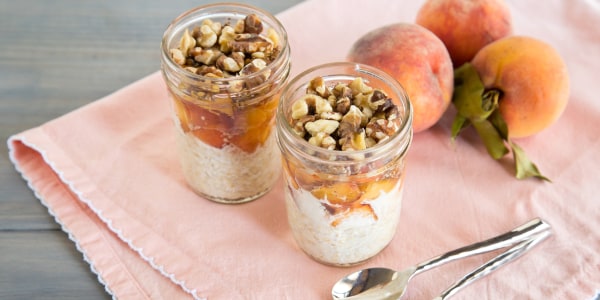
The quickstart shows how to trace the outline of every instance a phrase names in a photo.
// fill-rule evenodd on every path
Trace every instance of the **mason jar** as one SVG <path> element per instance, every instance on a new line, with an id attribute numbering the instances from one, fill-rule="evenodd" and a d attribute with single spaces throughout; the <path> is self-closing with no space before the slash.
<path id="1" fill-rule="evenodd" d="M 243 4 L 224 3 L 201 6 L 190 10 L 173 20 L 164 33 L 161 46 L 161 70 L 169 92 L 179 158 L 184 176 L 190 188 L 206 199 L 224 203 L 240 203 L 253 200 L 268 192 L 279 176 L 281 168 L 274 126 L 280 91 L 290 72 L 290 50 L 286 31 L 280 22 L 271 14 L 261 9 Z"/>
<path id="2" fill-rule="evenodd" d="M 318 262 L 336 266 L 350 266 L 364 262 L 384 249 L 394 237 L 400 216 L 405 169 L 405 158 L 412 140 L 412 108 L 406 93 L 398 82 L 380 70 L 364 65 L 346 62 L 316 66 L 298 75 L 283 90 L 277 115 L 278 144 L 281 149 L 285 182 L 284 196 L 289 224 L 297 245 L 307 254 Z M 379 108 L 358 103 L 377 98 L 372 90 L 382 91 L 395 107 L 393 132 L 389 131 L 387 135 L 374 132 L 376 125 L 354 131 L 354 137 L 366 138 L 370 147 L 352 147 L 353 139 L 344 139 L 351 118 L 345 119 L 352 110 L 357 116 L 370 117 L 373 124 L 380 123 L 375 117 L 392 119 L 391 114 L 379 112 Z M 315 117 L 311 113 L 339 121 L 336 131 L 315 128 Z M 372 89 L 368 97 L 356 91 L 347 93 L 348 99 L 340 100 L 345 86 L 352 86 L 358 80 Z M 345 114 L 343 118 L 330 115 L 337 112 L 335 106 L 348 101 L 356 108 L 340 108 L 340 112 Z M 313 124 L 303 123 L 305 111 Z M 312 130 L 325 130 L 330 139 L 319 132 L 303 132 Z M 333 110 L 321 100 L 326 99 Z M 308 102 L 308 110 L 301 101 Z M 356 122 L 366 122 L 357 117 Z M 314 94 L 322 94 L 318 97 L 315 101 Z"/>

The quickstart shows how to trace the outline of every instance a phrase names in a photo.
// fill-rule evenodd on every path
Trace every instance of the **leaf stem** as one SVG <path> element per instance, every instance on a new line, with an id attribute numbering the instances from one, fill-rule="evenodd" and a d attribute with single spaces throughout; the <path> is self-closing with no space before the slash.
<path id="1" fill-rule="evenodd" d="M 457 114 L 453 122 L 451 130 L 451 137 L 453 141 L 465 127 L 473 125 L 485 146 L 490 156 L 497 160 L 509 153 L 508 145 L 512 151 L 515 165 L 515 177 L 519 179 L 534 177 L 542 180 L 551 181 L 541 174 L 535 164 L 529 160 L 524 151 L 517 145 L 509 140 L 508 126 L 498 109 L 503 92 L 499 89 L 485 89 L 477 71 L 469 62 L 455 70 L 455 83 L 453 97 L 452 101 L 457 110 Z"/>

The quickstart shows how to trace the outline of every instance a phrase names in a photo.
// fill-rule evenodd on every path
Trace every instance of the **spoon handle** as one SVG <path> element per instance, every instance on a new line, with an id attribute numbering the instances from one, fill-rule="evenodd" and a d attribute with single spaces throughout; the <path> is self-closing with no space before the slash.
<path id="1" fill-rule="evenodd" d="M 419 273 L 441 265 L 448 262 L 467 257 L 492 251 L 508 247 L 529 239 L 543 231 L 548 231 L 551 226 L 540 218 L 536 218 L 510 231 L 492 238 L 453 250 L 444 254 L 432 258 L 416 266 L 415 275 Z"/>
<path id="2" fill-rule="evenodd" d="M 443 292 L 436 298 L 433 300 L 445 300 L 456 293 L 463 288 L 469 285 L 475 281 L 489 274 L 504 265 L 520 257 L 533 247 L 544 240 L 552 234 L 550 230 L 543 232 L 538 235 L 520 243 L 490 260 L 480 267 L 465 276 Z"/>

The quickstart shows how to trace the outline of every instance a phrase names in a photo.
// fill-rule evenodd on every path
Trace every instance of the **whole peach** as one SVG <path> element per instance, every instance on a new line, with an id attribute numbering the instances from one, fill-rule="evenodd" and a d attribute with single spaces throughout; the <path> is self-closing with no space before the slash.
<path id="1" fill-rule="evenodd" d="M 455 67 L 459 67 L 466 62 L 469 62 L 482 47 L 496 40 L 512 34 L 512 25 L 510 11 L 504 0 L 428 0 L 421 6 L 416 18 L 416 22 L 436 34 L 445 44 L 449 52 Z"/>
<path id="2" fill-rule="evenodd" d="M 425 130 L 436 124 L 450 104 L 453 90 L 453 68 L 449 54 L 441 40 L 428 30 L 416 24 L 402 23 L 395 23 L 371 31 L 362 36 L 354 43 L 349 52 L 348 60 L 373 66 L 386 72 L 399 81 L 404 88 L 413 107 L 413 132 L 419 132 Z"/>
<path id="3" fill-rule="evenodd" d="M 496 89 L 500 91 L 499 110 L 507 125 L 509 136 L 513 138 L 525 137 L 537 133 L 554 123 L 560 116 L 568 103 L 569 93 L 569 79 L 567 67 L 560 55 L 551 45 L 534 38 L 522 36 L 511 36 L 494 42 L 481 49 L 473 59 L 471 63 L 477 71 L 486 90 Z"/>

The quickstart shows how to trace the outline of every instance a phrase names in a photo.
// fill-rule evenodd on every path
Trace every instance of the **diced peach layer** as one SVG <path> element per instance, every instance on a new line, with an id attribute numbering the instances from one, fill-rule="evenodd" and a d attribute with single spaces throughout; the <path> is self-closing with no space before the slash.
<path id="1" fill-rule="evenodd" d="M 363 202 L 376 199 L 383 193 L 389 193 L 396 185 L 398 181 L 398 178 L 388 178 L 384 179 L 376 179 L 371 181 L 359 183 L 351 182 L 334 182 L 321 185 L 312 189 L 311 192 L 316 198 L 327 201 L 332 204 L 350 204 L 356 202 L 362 203 Z"/>
<path id="2" fill-rule="evenodd" d="M 382 179 L 364 183 L 360 185 L 360 190 L 361 188 L 362 194 L 360 200 L 365 201 L 373 200 L 378 198 L 381 193 L 387 193 L 391 192 L 398 182 L 398 178 L 385 178 L 387 179 Z"/>
<path id="3" fill-rule="evenodd" d="M 222 148 L 225 144 L 225 140 L 221 131 L 212 129 L 205 128 L 203 129 L 197 129 L 191 130 L 195 137 L 201 140 L 206 144 L 207 144 L 216 148 Z"/>
<path id="4" fill-rule="evenodd" d="M 362 192 L 359 187 L 358 184 L 350 182 L 334 182 L 329 184 L 323 185 L 316 188 L 311 191 L 312 195 L 319 199 L 326 200 L 332 204 L 349 204 L 354 202 L 361 198 Z"/>
<path id="5" fill-rule="evenodd" d="M 278 102 L 277 96 L 255 105 L 239 109 L 232 114 L 227 114 L 216 110 L 212 110 L 182 99 L 174 98 L 174 102 L 175 112 L 180 121 L 181 127 L 184 132 L 192 131 L 195 136 L 207 144 L 217 148 L 221 148 L 229 144 L 233 144 L 242 150 L 248 153 L 254 152 L 258 146 L 263 145 L 271 133 L 275 113 Z"/>
<path id="6" fill-rule="evenodd" d="M 369 202 L 379 198 L 382 193 L 389 193 L 398 186 L 398 181 L 402 179 L 403 172 L 398 167 L 388 170 L 383 174 L 370 178 L 358 177 L 354 179 L 350 178 L 346 181 L 332 181 L 329 175 L 310 172 L 303 168 L 299 167 L 291 160 L 283 160 L 283 167 L 288 183 L 293 189 L 302 189 L 310 192 L 316 198 L 322 200 L 322 204 L 330 215 L 338 216 L 331 226 L 335 226 L 348 216 L 357 213 L 364 213 L 371 214 L 376 221 L 378 219 Z"/>
<path id="7" fill-rule="evenodd" d="M 400 174 L 399 170 L 390 170 L 388 174 L 380 175 L 374 178 L 364 178 L 353 180 L 351 178 L 347 181 L 331 181 L 327 175 L 313 173 L 301 168 L 297 168 L 293 162 L 288 160 L 284 160 L 283 165 L 285 171 L 289 182 L 294 189 L 302 188 L 311 192 L 316 198 L 327 201 L 332 204 L 349 204 L 355 202 L 362 202 L 377 199 L 381 193 L 389 193 L 397 184 L 400 178 Z"/>

